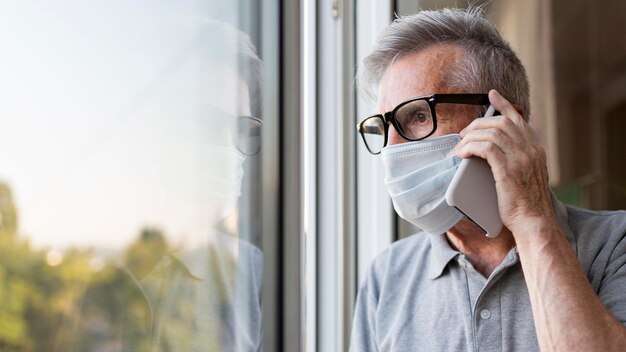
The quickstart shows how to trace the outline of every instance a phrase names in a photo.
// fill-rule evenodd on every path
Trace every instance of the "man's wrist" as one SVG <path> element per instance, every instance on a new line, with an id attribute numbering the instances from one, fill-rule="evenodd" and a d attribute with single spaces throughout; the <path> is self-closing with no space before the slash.
<path id="1" fill-rule="evenodd" d="M 561 230 L 557 220 L 552 214 L 544 216 L 529 216 L 517 219 L 509 228 L 519 246 L 520 241 L 526 242 L 530 240 L 549 239 L 550 236 L 557 235 L 562 236 Z"/>

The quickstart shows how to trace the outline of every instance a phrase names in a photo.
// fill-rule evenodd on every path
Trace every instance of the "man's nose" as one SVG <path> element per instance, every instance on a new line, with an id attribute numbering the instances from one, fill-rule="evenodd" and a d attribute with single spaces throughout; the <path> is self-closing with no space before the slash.
<path id="1" fill-rule="evenodd" d="M 395 127 L 391 124 L 390 125 L 388 131 L 388 145 L 393 145 L 402 143 L 409 142 L 408 140 L 404 138 L 396 131 Z"/>

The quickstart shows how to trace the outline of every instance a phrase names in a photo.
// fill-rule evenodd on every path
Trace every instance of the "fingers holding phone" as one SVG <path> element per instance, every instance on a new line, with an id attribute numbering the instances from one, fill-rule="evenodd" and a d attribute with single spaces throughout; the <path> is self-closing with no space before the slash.
<path id="1" fill-rule="evenodd" d="M 552 207 L 548 183 L 545 153 L 535 137 L 531 128 L 512 104 L 494 90 L 488 94 L 494 109 L 503 113 L 498 116 L 476 119 L 460 132 L 462 139 L 456 148 L 456 155 L 462 158 L 479 157 L 487 161 L 493 174 L 497 196 L 498 210 L 503 223 L 513 232 L 516 227 L 521 226 L 528 217 L 552 215 Z"/>

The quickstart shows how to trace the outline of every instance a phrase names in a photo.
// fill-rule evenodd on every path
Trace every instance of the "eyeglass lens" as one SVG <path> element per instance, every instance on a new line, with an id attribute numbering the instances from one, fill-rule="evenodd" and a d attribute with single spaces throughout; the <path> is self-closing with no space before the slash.
<path id="1" fill-rule="evenodd" d="M 429 105 L 426 100 L 415 100 L 403 105 L 395 111 L 395 120 L 397 121 L 398 127 L 405 136 L 412 140 L 424 138 L 432 132 L 434 126 L 432 113 Z"/>
<path id="2" fill-rule="evenodd" d="M 400 133 L 412 140 L 422 139 L 431 134 L 434 128 L 434 121 L 429 104 L 426 100 L 414 100 L 403 105 L 396 109 L 394 116 Z M 380 152 L 384 146 L 385 136 L 385 124 L 381 116 L 376 115 L 368 118 L 364 120 L 361 126 L 361 133 L 365 143 L 370 152 L 376 154 Z"/>
<path id="3" fill-rule="evenodd" d="M 238 149 L 244 154 L 249 156 L 254 155 L 259 151 L 261 144 L 261 123 L 259 120 L 245 116 L 241 116 L 238 118 L 237 131 L 236 136 Z"/>
<path id="4" fill-rule="evenodd" d="M 226 113 L 214 111 L 204 118 L 198 128 L 198 142 L 203 143 L 237 148 L 241 152 L 246 155 L 251 156 L 257 154 L 261 147 L 261 131 L 262 121 L 256 118 L 249 116 L 233 116 Z"/>
<path id="5" fill-rule="evenodd" d="M 385 132 L 385 128 L 383 119 L 379 116 L 373 116 L 364 120 L 361 126 L 361 134 L 367 147 L 370 152 L 376 154 L 380 152 L 384 146 Z"/>

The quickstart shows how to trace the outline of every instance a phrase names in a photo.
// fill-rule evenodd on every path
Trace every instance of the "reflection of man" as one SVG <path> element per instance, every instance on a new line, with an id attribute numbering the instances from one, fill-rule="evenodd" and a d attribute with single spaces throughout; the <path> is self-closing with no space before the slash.
<path id="1" fill-rule="evenodd" d="M 235 228 L 226 233 L 218 224 L 235 211 L 243 180 L 243 162 L 259 152 L 261 120 L 257 117 L 260 113 L 259 96 L 261 63 L 249 38 L 241 32 L 224 24 L 210 22 L 199 37 L 200 61 L 209 84 L 193 114 L 177 114 L 170 140 L 161 142 L 166 146 L 155 161 L 156 171 L 164 192 L 173 207 L 184 208 L 199 225 L 182 248 L 162 257 L 155 266 L 141 275 L 129 265 L 113 274 L 120 279 L 106 288 L 115 290 L 119 300 L 104 300 L 97 286 L 91 284 L 84 299 L 83 315 L 77 337 L 77 350 L 91 350 L 102 348 L 129 351 L 258 351 L 261 347 L 261 309 L 260 305 L 262 254 L 258 247 L 238 238 Z M 93 307 L 112 306 L 110 309 L 121 313 L 102 319 Z M 108 325 L 109 334 L 103 334 L 103 325 Z"/>
<path id="2" fill-rule="evenodd" d="M 359 77 L 361 85 L 373 84 L 378 87 L 378 108 L 381 114 L 366 119 L 359 126 L 370 153 L 380 153 L 387 172 L 386 183 L 397 212 L 426 232 L 398 241 L 376 259 L 359 291 L 354 320 L 351 351 L 443 351 L 498 350 L 623 351 L 626 343 L 626 214 L 622 212 L 594 212 L 563 205 L 549 192 L 544 151 L 538 144 L 527 122 L 530 111 L 527 79 L 521 62 L 479 10 L 427 11 L 399 19 L 383 32 L 373 51 L 364 61 Z M 460 160 L 456 157 L 478 156 L 489 161 L 496 181 L 499 211 L 505 227 L 497 238 L 489 239 L 466 218 L 445 203 L 444 194 Z M 479 118 L 490 102 L 502 116 Z M 468 93 L 489 95 L 458 95 Z"/>

